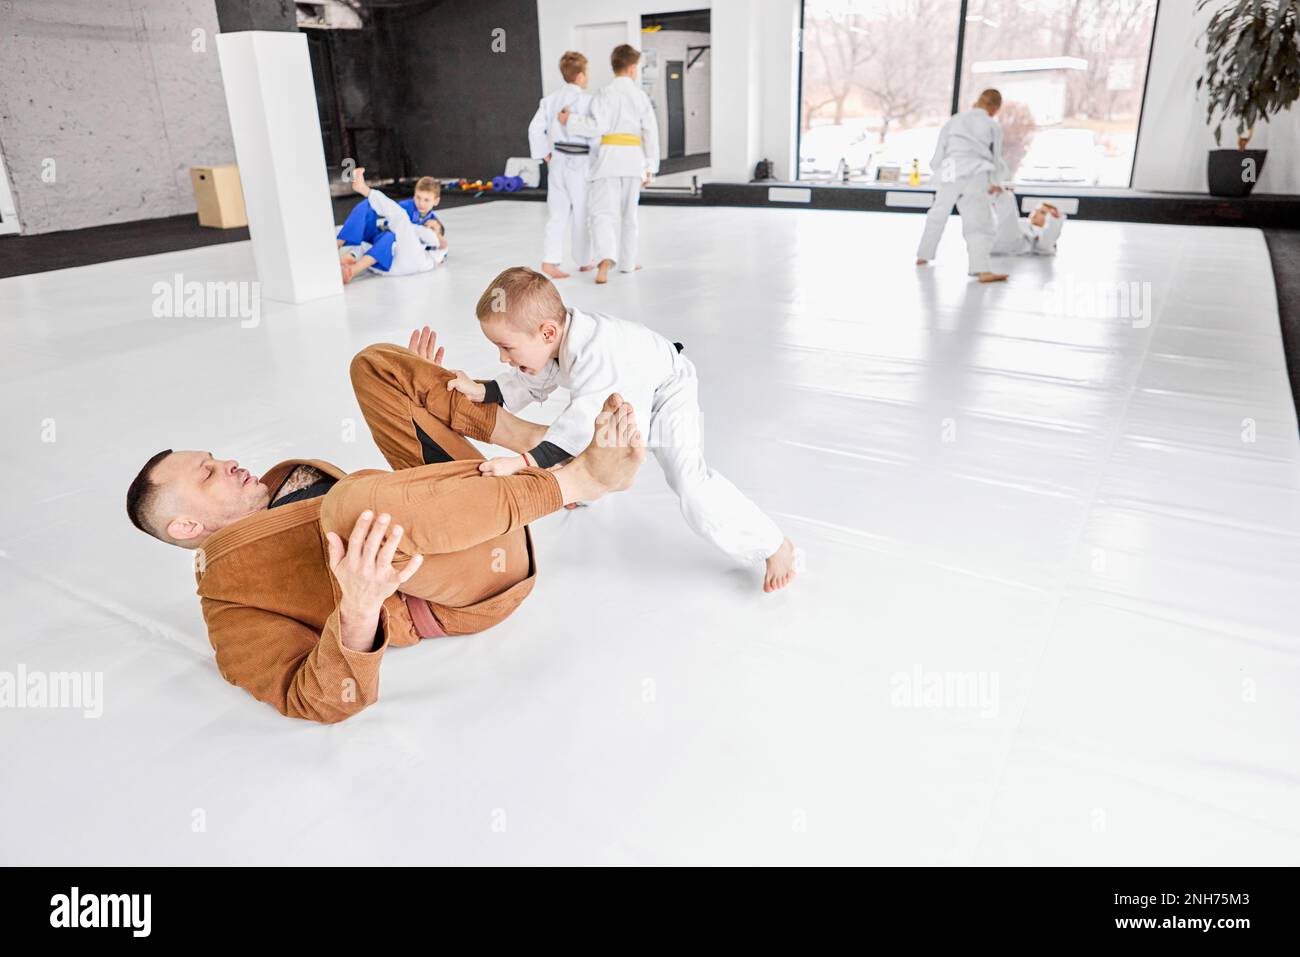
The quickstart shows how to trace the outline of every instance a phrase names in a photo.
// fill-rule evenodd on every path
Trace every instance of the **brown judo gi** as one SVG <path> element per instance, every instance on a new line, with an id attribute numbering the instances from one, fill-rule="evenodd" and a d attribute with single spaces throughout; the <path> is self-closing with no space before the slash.
<path id="1" fill-rule="evenodd" d="M 378 700 L 380 663 L 388 647 L 411 645 L 431 633 L 412 619 L 412 604 L 422 622 L 437 621 L 432 634 L 462 635 L 481 631 L 505 619 L 531 591 L 537 574 L 527 523 L 563 506 L 558 484 L 550 471 L 528 467 L 507 478 L 485 477 L 477 471 L 482 455 L 463 436 L 488 441 L 494 427 L 498 406 L 474 403 L 445 385 L 451 374 L 403 347 L 383 343 L 361 351 L 350 364 L 353 388 L 374 440 L 395 472 L 365 470 L 349 475 L 327 462 L 295 459 L 277 464 L 262 477 L 273 495 L 297 465 L 309 464 L 340 480 L 324 495 L 262 510 L 211 534 L 196 557 L 197 590 L 219 670 L 225 678 L 286 715 L 328 723 L 343 720 Z M 417 551 L 425 556 L 420 570 L 385 602 L 379 619 L 383 642 L 370 652 L 357 652 L 341 645 L 338 621 L 340 589 L 329 568 L 326 531 L 335 531 L 346 543 L 357 517 L 366 509 L 388 513 L 405 530 L 395 563 L 399 567 Z"/>

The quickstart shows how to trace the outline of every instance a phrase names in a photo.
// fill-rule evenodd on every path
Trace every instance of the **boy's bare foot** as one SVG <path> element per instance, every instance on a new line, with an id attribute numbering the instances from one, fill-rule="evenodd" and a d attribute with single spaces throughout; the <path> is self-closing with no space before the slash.
<path id="1" fill-rule="evenodd" d="M 354 264 L 341 261 L 340 265 L 343 285 L 351 282 L 354 277 Z"/>
<path id="2" fill-rule="evenodd" d="M 356 255 L 350 253 L 340 257 L 340 262 L 349 265 L 355 265 L 358 261 Z"/>
<path id="3" fill-rule="evenodd" d="M 599 264 L 595 281 L 598 285 L 607 283 L 609 270 L 613 265 L 613 261 L 608 259 L 604 259 Z"/>
<path id="4" fill-rule="evenodd" d="M 632 406 L 615 393 L 608 397 L 596 419 L 594 439 L 585 450 L 555 474 L 565 504 L 595 500 L 610 492 L 623 490 L 630 487 L 640 466 L 645 458 L 645 449 Z"/>
<path id="5" fill-rule="evenodd" d="M 569 278 L 569 274 L 563 271 L 555 264 L 543 262 L 541 270 L 544 274 L 554 279 L 558 279 Z"/>
<path id="6" fill-rule="evenodd" d="M 354 191 L 363 196 L 368 196 L 370 192 L 370 188 L 364 179 L 365 168 L 358 167 L 354 169 L 351 185 Z"/>
<path id="7" fill-rule="evenodd" d="M 982 272 L 978 274 L 978 281 L 984 284 L 1005 281 L 1009 278 L 1007 274 L 998 274 L 990 272 Z"/>
<path id="8" fill-rule="evenodd" d="M 787 537 L 777 551 L 766 559 L 765 578 L 763 588 L 764 592 L 772 592 L 781 589 L 791 582 L 797 573 L 797 554 L 792 542 Z"/>
<path id="9" fill-rule="evenodd" d="M 919 258 L 917 258 L 915 264 L 919 266 L 928 264 L 928 260 Z"/>
<path id="10" fill-rule="evenodd" d="M 597 264 L 593 261 L 582 266 L 578 268 L 580 272 L 584 272 L 589 271 L 596 268 Z"/>

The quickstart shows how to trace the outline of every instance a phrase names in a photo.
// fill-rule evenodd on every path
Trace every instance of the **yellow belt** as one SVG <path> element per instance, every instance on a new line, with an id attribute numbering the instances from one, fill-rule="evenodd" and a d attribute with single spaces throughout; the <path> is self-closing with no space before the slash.
<path id="1" fill-rule="evenodd" d="M 601 137 L 601 145 L 607 145 L 640 146 L 642 142 L 641 137 L 635 134 L 617 133 L 606 134 Z"/>

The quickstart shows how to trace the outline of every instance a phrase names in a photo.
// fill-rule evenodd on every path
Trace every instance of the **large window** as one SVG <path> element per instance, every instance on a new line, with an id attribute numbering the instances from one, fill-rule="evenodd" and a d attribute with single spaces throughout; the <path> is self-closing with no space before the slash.
<path id="1" fill-rule="evenodd" d="M 1128 187 L 1130 180 L 1157 0 L 805 0 L 800 117 L 800 179 L 929 185 L 932 174 L 929 165 L 939 128 L 954 109 L 967 109 L 984 87 L 1002 91 L 1006 155 L 1013 182 L 1039 185 Z M 961 86 L 954 98 L 953 82 L 959 74 Z"/>

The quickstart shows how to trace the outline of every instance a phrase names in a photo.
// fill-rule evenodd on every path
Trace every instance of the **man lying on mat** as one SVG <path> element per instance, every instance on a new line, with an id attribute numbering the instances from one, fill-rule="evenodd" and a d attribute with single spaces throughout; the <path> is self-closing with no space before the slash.
<path id="1" fill-rule="evenodd" d="M 630 486 L 645 453 L 633 408 L 617 395 L 610 395 L 598 417 L 595 440 L 559 471 L 527 467 L 506 478 L 481 475 L 482 456 L 466 437 L 523 452 L 540 442 L 546 428 L 516 418 L 496 405 L 474 403 L 446 386 L 453 375 L 440 367 L 442 353 L 428 327 L 412 334 L 409 347 L 374 344 L 353 357 L 350 371 L 355 394 L 376 443 L 394 471 L 364 470 L 350 474 L 322 460 L 289 460 L 274 466 L 260 480 L 232 460 L 218 460 L 210 452 L 165 450 L 149 459 L 126 494 L 128 515 L 138 528 L 167 543 L 196 550 L 197 591 L 221 675 L 288 716 L 330 723 L 350 717 L 377 700 L 380 662 L 387 647 L 412 645 L 422 638 L 477 633 L 505 619 L 531 591 L 537 574 L 527 523 L 569 504 L 593 500 Z"/>

